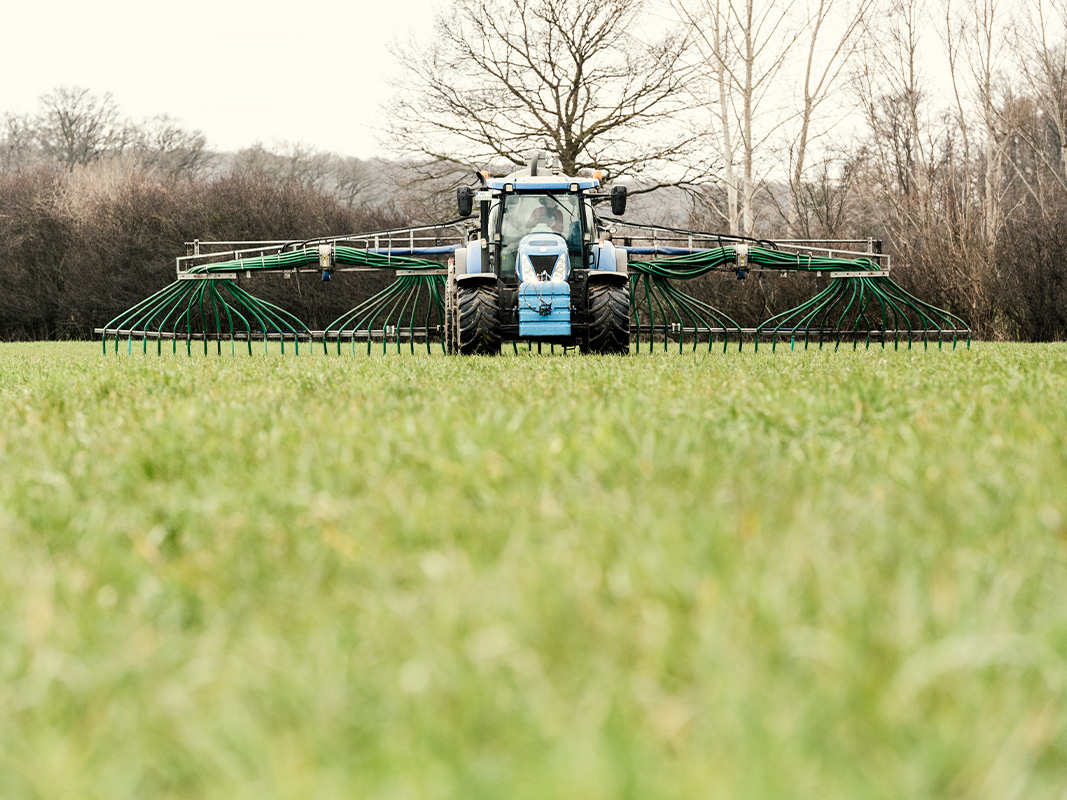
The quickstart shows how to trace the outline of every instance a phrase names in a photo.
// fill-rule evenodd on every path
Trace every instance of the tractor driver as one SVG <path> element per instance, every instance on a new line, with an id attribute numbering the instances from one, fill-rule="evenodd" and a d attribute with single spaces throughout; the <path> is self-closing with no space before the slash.
<path id="1" fill-rule="evenodd" d="M 538 205 L 531 214 L 528 225 L 528 230 L 533 230 L 539 225 L 547 226 L 556 233 L 562 234 L 564 222 L 563 214 L 559 207 L 558 203 L 546 196 L 538 198 Z"/>

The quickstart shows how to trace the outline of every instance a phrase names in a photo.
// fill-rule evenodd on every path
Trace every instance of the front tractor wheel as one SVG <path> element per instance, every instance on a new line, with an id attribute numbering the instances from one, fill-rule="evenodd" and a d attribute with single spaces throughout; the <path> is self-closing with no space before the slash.
<path id="1" fill-rule="evenodd" d="M 456 300 L 458 324 L 456 332 L 458 338 L 456 350 L 463 355 L 498 355 L 501 347 L 501 330 L 499 296 L 495 285 L 478 284 L 471 286 L 458 286 Z"/>
<path id="2" fill-rule="evenodd" d="M 589 286 L 588 293 L 588 316 L 589 320 L 585 351 L 593 353 L 625 355 L 630 353 L 630 319 L 629 286 L 604 283 L 596 283 Z"/>

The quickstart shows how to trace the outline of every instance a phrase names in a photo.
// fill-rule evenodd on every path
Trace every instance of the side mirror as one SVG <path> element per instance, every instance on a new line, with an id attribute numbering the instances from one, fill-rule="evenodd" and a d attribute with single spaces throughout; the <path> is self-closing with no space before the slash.
<path id="1" fill-rule="evenodd" d="M 473 210 L 474 196 L 474 191 L 469 187 L 461 187 L 457 189 L 457 198 L 458 212 L 460 216 L 465 218 L 470 216 Z"/>
<path id="2" fill-rule="evenodd" d="M 612 214 L 619 217 L 625 213 L 627 201 L 627 187 L 618 185 L 611 188 L 611 206 Z"/>

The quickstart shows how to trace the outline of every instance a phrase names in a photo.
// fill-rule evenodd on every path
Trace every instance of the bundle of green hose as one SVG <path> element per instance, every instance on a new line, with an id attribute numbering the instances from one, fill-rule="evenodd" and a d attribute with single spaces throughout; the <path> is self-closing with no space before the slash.
<path id="1" fill-rule="evenodd" d="M 320 254 L 317 246 L 280 253 L 239 258 L 197 266 L 190 269 L 190 273 L 206 273 L 248 271 L 288 270 L 319 265 Z M 333 262 L 340 265 L 351 266 L 421 270 L 441 267 L 439 263 L 430 259 L 381 253 L 338 245 L 333 248 Z"/>
<path id="2" fill-rule="evenodd" d="M 648 261 L 636 260 L 629 263 L 630 270 L 659 277 L 677 279 L 691 279 L 732 263 L 737 263 L 739 253 L 732 245 L 676 255 Z M 753 246 L 748 248 L 747 255 L 749 264 L 779 271 L 821 271 L 830 270 L 853 271 L 878 271 L 882 268 L 867 257 L 849 258 L 811 255 L 797 252 L 788 252 L 762 247 Z"/>

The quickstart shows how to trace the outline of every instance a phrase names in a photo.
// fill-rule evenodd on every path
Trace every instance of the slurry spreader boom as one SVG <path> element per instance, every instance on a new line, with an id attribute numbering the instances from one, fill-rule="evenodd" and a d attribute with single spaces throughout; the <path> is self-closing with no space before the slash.
<path id="1" fill-rule="evenodd" d="M 542 155 L 536 152 L 525 169 L 500 179 L 479 173 L 479 187 L 458 189 L 459 220 L 439 225 L 303 241 L 193 243 L 193 253 L 177 259 L 177 280 L 96 330 L 107 353 L 110 341 L 131 351 L 136 340 L 145 352 L 153 339 L 160 354 L 166 341 L 172 349 L 235 350 L 279 342 L 283 352 L 288 342 L 298 354 L 302 343 L 340 353 L 349 347 L 439 348 L 449 354 L 494 355 L 504 343 L 574 347 L 586 353 L 622 354 L 677 342 L 678 347 L 751 342 L 795 345 L 887 344 L 970 342 L 970 330 L 962 320 L 911 295 L 890 279 L 888 257 L 874 251 L 873 242 L 777 242 L 621 222 L 628 197 L 624 186 L 602 191 L 599 177 L 570 177 L 542 167 Z M 254 296 L 241 285 L 266 272 L 321 272 L 323 280 L 345 272 L 377 272 L 395 279 L 320 331 L 312 330 L 294 314 Z M 743 327 L 721 310 L 679 287 L 713 271 L 744 277 L 750 273 L 803 274 L 816 278 L 814 297 L 753 327 Z M 615 219 L 600 218 L 593 207 L 608 200 Z M 477 227 L 469 221 L 477 209 Z"/>

